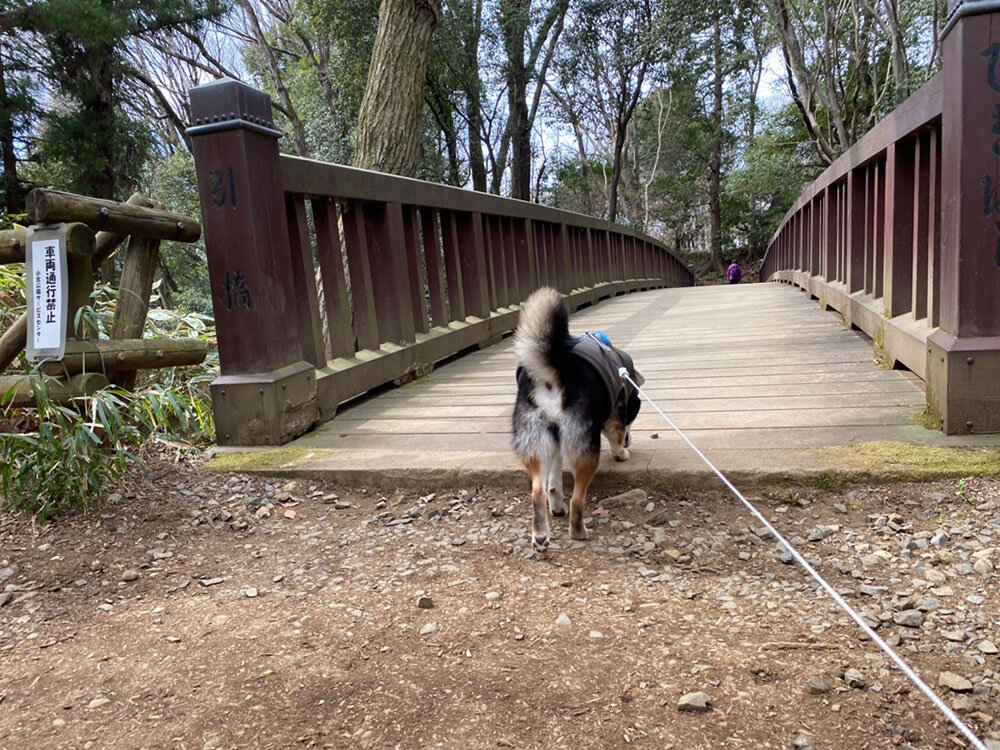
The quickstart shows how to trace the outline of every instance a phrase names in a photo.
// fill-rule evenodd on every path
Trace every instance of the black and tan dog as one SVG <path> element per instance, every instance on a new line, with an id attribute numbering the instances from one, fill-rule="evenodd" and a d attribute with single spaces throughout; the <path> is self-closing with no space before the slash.
<path id="1" fill-rule="evenodd" d="M 573 337 L 568 333 L 569 307 L 555 289 L 543 288 L 533 292 L 521 309 L 514 347 L 519 364 L 516 375 L 518 390 L 513 416 L 513 448 L 530 473 L 533 505 L 532 540 L 535 550 L 546 550 L 550 541 L 548 514 L 563 515 L 568 511 L 563 492 L 563 466 L 569 467 L 575 478 L 569 507 L 571 536 L 575 539 L 587 539 L 584 518 L 587 490 L 598 468 L 601 433 L 607 437 L 614 459 L 622 461 L 629 459 L 630 426 L 638 414 L 640 402 L 634 388 L 617 374 L 623 365 L 638 386 L 644 381 L 627 354 L 611 346 L 602 333 Z"/>

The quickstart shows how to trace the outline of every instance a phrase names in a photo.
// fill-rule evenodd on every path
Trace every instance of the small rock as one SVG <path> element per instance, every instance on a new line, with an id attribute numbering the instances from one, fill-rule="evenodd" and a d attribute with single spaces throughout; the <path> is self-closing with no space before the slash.
<path id="1" fill-rule="evenodd" d="M 678 710 L 682 712 L 698 712 L 702 713 L 710 710 L 710 705 L 711 701 L 709 696 L 703 692 L 699 691 L 686 694 L 681 697 L 678 704 Z"/>
<path id="2" fill-rule="evenodd" d="M 102 697 L 98 697 L 90 701 L 88 705 L 88 709 L 95 709 L 111 703 L 110 699 Z"/>
<path id="3" fill-rule="evenodd" d="M 14 575 L 15 571 L 14 567 L 6 567 L 4 568 L 0 568 L 0 581 L 6 580 Z"/>
<path id="4" fill-rule="evenodd" d="M 136 581 L 139 577 L 139 572 L 134 569 L 129 569 L 124 571 L 120 579 L 124 582 L 132 582 Z"/>
<path id="5" fill-rule="evenodd" d="M 571 625 L 571 620 L 567 614 L 564 612 L 557 617 L 555 623 L 560 626 Z"/>
<path id="6" fill-rule="evenodd" d="M 821 675 L 817 675 L 809 679 L 806 685 L 806 693 L 814 695 L 829 693 L 832 689 L 832 686 L 825 676 Z"/>
<path id="7" fill-rule="evenodd" d="M 87 585 L 87 583 L 88 583 L 86 579 L 77 579 L 77 580 L 73 582 L 76 587 L 81 588 Z"/>
<path id="8" fill-rule="evenodd" d="M 924 574 L 924 578 L 928 581 L 934 583 L 943 583 L 946 579 L 946 575 L 941 571 L 931 568 Z"/>
<path id="9" fill-rule="evenodd" d="M 451 542 L 455 546 L 461 546 L 465 544 L 466 543 L 466 539 L 462 537 L 457 537 Z"/>
<path id="10" fill-rule="evenodd" d="M 424 636 L 432 634 L 436 632 L 438 627 L 436 623 L 431 622 L 426 624 L 420 629 L 419 634 L 420 636 Z"/>
<path id="11" fill-rule="evenodd" d="M 121 493 L 115 492 L 109 494 L 107 498 L 107 503 L 116 503 L 121 501 L 123 497 Z"/>
<path id="12" fill-rule="evenodd" d="M 817 750 L 811 736 L 803 732 L 800 732 L 793 742 L 793 746 L 794 750 Z"/>
<path id="13" fill-rule="evenodd" d="M 339 501 L 334 503 L 334 508 L 337 510 L 344 510 L 348 509 L 352 507 L 351 503 L 347 501 Z"/>
<path id="14" fill-rule="evenodd" d="M 593 639 L 600 639 L 604 637 L 600 631 L 594 630 L 589 631 L 589 637 Z"/>
<path id="15" fill-rule="evenodd" d="M 501 597 L 500 593 L 494 591 L 490 591 L 485 594 L 485 599 L 489 602 L 494 602 L 498 601 Z"/>
<path id="16" fill-rule="evenodd" d="M 980 558 L 974 563 L 973 568 L 976 572 L 985 575 L 990 573 L 995 569 L 991 561 L 985 558 Z"/>
<path id="17" fill-rule="evenodd" d="M 261 519 L 267 518 L 271 515 L 271 511 L 269 507 L 265 505 L 263 505 L 256 510 L 255 514 L 256 518 Z"/>
<path id="18" fill-rule="evenodd" d="M 920 610 L 914 609 L 908 609 L 893 614 L 893 620 L 896 624 L 904 627 L 917 628 L 923 624 L 924 616 Z"/>
<path id="19" fill-rule="evenodd" d="M 61 718 L 57 718 L 53 720 L 52 725 L 53 727 L 60 728 L 64 727 L 66 724 L 65 720 Z"/>
<path id="20" fill-rule="evenodd" d="M 225 578 L 219 577 L 214 578 L 203 579 L 198 579 L 199 584 L 205 587 L 207 587 L 219 584 L 223 582 Z"/>
<path id="21" fill-rule="evenodd" d="M 177 643 L 181 642 L 182 639 L 178 636 L 168 636 L 167 635 L 166 640 L 171 643 Z"/>
<path id="22" fill-rule="evenodd" d="M 811 542 L 818 542 L 831 536 L 839 531 L 839 526 L 831 525 L 820 525 L 812 528 L 809 532 L 807 538 Z"/>
<path id="23" fill-rule="evenodd" d="M 941 634 L 944 639 L 954 642 L 963 642 L 965 639 L 965 634 L 960 628 L 955 630 L 945 630 L 941 631 Z"/>
<path id="24" fill-rule="evenodd" d="M 243 590 L 243 594 L 248 598 L 256 598 L 258 595 L 258 589 L 254 587 L 245 587 Z"/>
<path id="25" fill-rule="evenodd" d="M 0 593 L 0 609 L 11 601 L 13 597 L 13 593 L 9 592 Z"/>
<path id="26" fill-rule="evenodd" d="M 980 652 L 990 655 L 994 655 L 999 653 L 996 645 L 992 641 L 984 640 L 979 643 L 977 647 Z"/>
<path id="27" fill-rule="evenodd" d="M 430 609 L 434 607 L 433 601 L 430 597 L 426 596 L 420 596 L 417 601 L 417 607 L 423 609 Z"/>
<path id="28" fill-rule="evenodd" d="M 856 669 L 852 668 L 845 671 L 843 678 L 844 681 L 847 686 L 852 688 L 863 689 L 867 686 L 867 682 L 863 675 Z"/>
<path id="29" fill-rule="evenodd" d="M 938 681 L 939 686 L 948 688 L 954 692 L 964 693 L 971 692 L 973 688 L 972 683 L 965 678 L 954 673 L 945 671 L 940 673 Z"/>
<path id="30" fill-rule="evenodd" d="M 832 507 L 835 512 L 842 514 L 846 514 L 848 511 L 847 507 L 843 504 L 838 503 L 834 503 Z"/>
<path id="31" fill-rule="evenodd" d="M 642 489 L 634 489 L 623 493 L 618 494 L 604 500 L 602 504 L 606 507 L 616 504 L 619 505 L 626 505 L 632 507 L 645 506 L 649 500 L 647 492 Z"/>
<path id="32" fill-rule="evenodd" d="M 960 714 L 970 714 L 975 708 L 975 701 L 971 696 L 963 695 L 957 695 L 951 701 L 951 708 Z"/>
<path id="33" fill-rule="evenodd" d="M 339 496 L 335 493 L 332 493 L 321 496 L 321 502 L 325 504 L 331 504 L 335 503 L 339 500 Z"/>

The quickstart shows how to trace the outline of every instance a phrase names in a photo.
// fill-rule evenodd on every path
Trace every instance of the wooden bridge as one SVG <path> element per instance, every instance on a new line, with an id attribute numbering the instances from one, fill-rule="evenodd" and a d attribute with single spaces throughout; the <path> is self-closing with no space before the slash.
<path id="1" fill-rule="evenodd" d="M 806 188 L 777 231 L 763 265 L 763 278 L 798 285 L 805 295 L 780 284 L 692 289 L 691 271 L 660 242 L 623 226 L 514 200 L 280 155 L 268 96 L 232 80 L 191 90 L 192 130 L 223 372 L 212 389 L 221 446 L 275 446 L 300 436 L 293 450 L 253 460 L 260 467 L 367 473 L 398 481 L 417 472 L 489 477 L 516 469 L 507 450 L 508 420 L 514 392 L 512 348 L 501 340 L 515 327 L 518 304 L 540 285 L 556 286 L 570 301 L 576 330 L 601 329 L 630 351 L 647 376 L 651 395 L 729 469 L 749 472 L 822 471 L 838 462 L 836 447 L 876 441 L 931 444 L 989 444 L 1000 428 L 1000 86 L 995 68 L 1000 34 L 987 3 L 964 3 L 953 13 L 943 45 L 943 70 Z M 635 458 L 616 472 L 693 471 L 692 459 L 648 407 L 636 423 Z"/>

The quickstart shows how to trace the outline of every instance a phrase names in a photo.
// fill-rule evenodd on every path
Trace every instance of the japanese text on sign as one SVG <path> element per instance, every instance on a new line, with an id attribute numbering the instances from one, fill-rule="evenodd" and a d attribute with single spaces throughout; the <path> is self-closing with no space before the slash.
<path id="1" fill-rule="evenodd" d="M 63 296 L 64 270 L 61 266 L 62 260 L 59 251 L 59 239 L 32 241 L 32 294 L 34 303 L 33 344 L 35 349 L 55 349 L 61 346 L 65 327 L 62 323 L 61 308 Z"/>

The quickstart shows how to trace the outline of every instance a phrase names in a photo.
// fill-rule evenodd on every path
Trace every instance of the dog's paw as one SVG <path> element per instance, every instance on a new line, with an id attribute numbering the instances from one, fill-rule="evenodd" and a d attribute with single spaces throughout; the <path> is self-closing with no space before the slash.
<path id="1" fill-rule="evenodd" d="M 621 462 L 628 461 L 631 456 L 630 452 L 627 448 L 623 448 L 621 452 L 613 456 L 614 460 Z"/>
<path id="2" fill-rule="evenodd" d="M 537 536 L 532 533 L 532 545 L 535 550 L 540 553 L 544 552 L 548 549 L 550 542 L 550 538 L 548 534 Z"/>
<path id="3" fill-rule="evenodd" d="M 568 512 L 568 506 L 563 498 L 550 494 L 548 503 L 551 514 L 555 516 L 565 516 Z"/>

